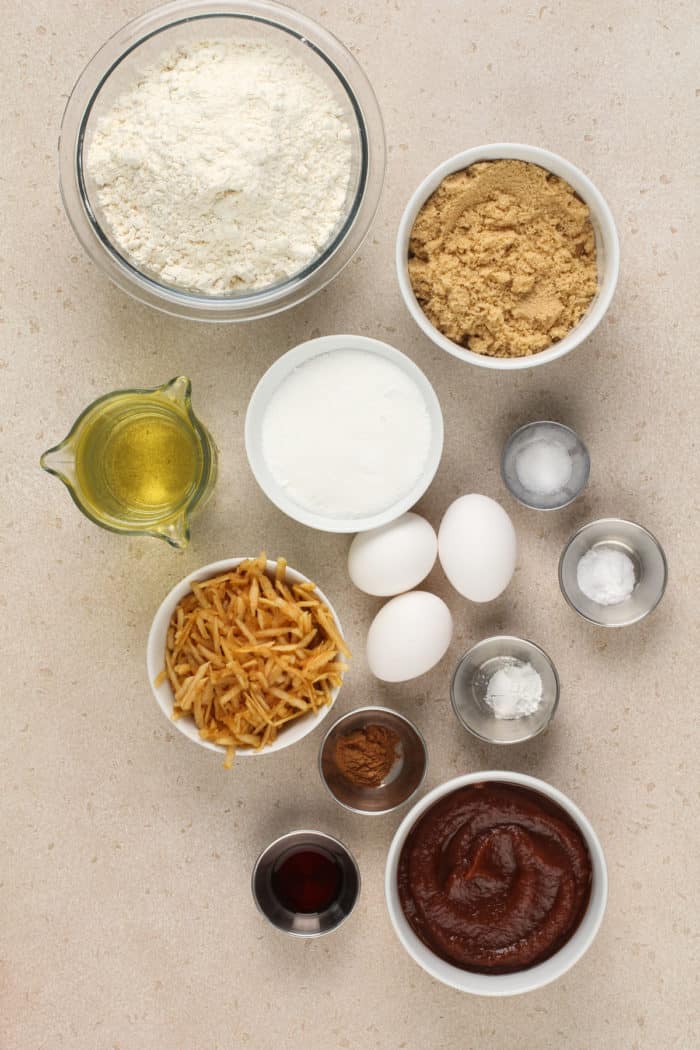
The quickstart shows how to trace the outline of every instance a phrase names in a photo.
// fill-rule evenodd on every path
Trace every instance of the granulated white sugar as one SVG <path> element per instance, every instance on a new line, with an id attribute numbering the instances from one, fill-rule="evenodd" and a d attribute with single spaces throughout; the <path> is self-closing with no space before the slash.
<path id="1" fill-rule="evenodd" d="M 391 361 L 368 351 L 347 349 L 322 354 L 301 365 L 285 379 L 270 400 L 262 424 L 262 452 L 272 476 L 295 504 L 324 516 L 363 517 L 381 512 L 409 493 L 421 475 L 431 447 L 431 423 L 422 392 L 409 375 Z"/>

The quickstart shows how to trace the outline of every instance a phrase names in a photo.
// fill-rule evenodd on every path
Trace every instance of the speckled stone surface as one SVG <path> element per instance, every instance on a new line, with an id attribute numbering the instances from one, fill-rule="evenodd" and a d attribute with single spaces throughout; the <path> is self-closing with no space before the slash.
<path id="1" fill-rule="evenodd" d="M 697 235 L 692 233 L 697 114 L 691 2 L 389 2 L 303 0 L 298 4 L 348 43 L 371 77 L 384 112 L 389 146 L 386 186 L 378 218 L 360 254 L 332 286 L 296 311 L 243 327 L 210 327 L 172 320 L 129 301 L 86 260 L 63 214 L 57 185 L 56 142 L 63 105 L 78 72 L 105 38 L 146 6 L 136 0 L 29 0 L 3 4 L 2 190 L 5 207 L 1 255 L 2 499 L 0 503 L 3 734 L 0 839 L 0 1045 L 8 1050 L 277 1050 L 284 1046 L 322 1050 L 691 1050 L 697 1037 L 693 899 L 698 884 L 696 639 L 687 630 L 696 615 L 696 456 L 690 432 L 697 413 Z M 431 981 L 403 952 L 390 927 L 383 900 L 383 860 L 399 816 L 370 820 L 345 813 L 324 793 L 315 767 L 319 732 L 281 755 L 244 762 L 232 773 L 169 727 L 151 697 L 144 669 L 144 645 L 153 612 L 169 587 L 190 569 L 220 557 L 255 552 L 263 545 L 317 579 L 338 607 L 356 656 L 337 713 L 371 701 L 394 705 L 418 722 L 430 746 L 429 788 L 460 772 L 507 765 L 547 779 L 576 799 L 600 833 L 609 862 L 610 896 L 606 921 L 590 953 L 561 982 L 526 997 L 500 1001 L 469 998 Z M 451 499 L 473 489 L 498 498 L 513 516 L 521 545 L 517 575 L 502 599 L 478 609 L 456 596 L 438 570 L 428 580 L 455 613 L 456 634 L 448 656 L 430 676 L 406 686 L 380 686 L 366 673 L 362 640 L 378 603 L 353 590 L 344 568 L 348 539 L 312 533 L 276 512 L 256 487 L 245 460 L 242 426 L 247 400 L 260 374 L 286 349 L 311 336 L 347 330 L 387 339 L 411 355 L 432 380 L 444 408 L 447 444 L 439 474 L 419 509 L 436 524 Z M 402 307 L 393 271 L 393 242 L 401 207 L 419 180 L 442 159 L 468 146 L 499 139 L 532 142 L 561 153 L 588 172 L 608 199 L 620 229 L 622 260 L 618 291 L 609 315 L 586 347 L 547 367 L 505 376 L 462 365 L 429 345 Z M 195 405 L 222 449 L 219 486 L 183 556 L 154 541 L 121 538 L 99 530 L 78 514 L 62 487 L 38 469 L 39 453 L 63 435 L 83 406 L 103 392 L 130 385 L 155 385 L 183 371 L 193 379 Z M 448 680 L 457 658 L 474 640 L 499 630 L 525 634 L 542 644 L 558 665 L 564 689 L 557 719 L 546 737 L 506 752 L 480 745 L 459 731 L 448 705 Z M 560 598 L 555 568 L 562 545 L 577 525 L 602 515 L 630 516 L 656 532 L 670 556 L 671 585 L 657 613 L 636 628 L 606 633 L 578 620 Z M 302 824 L 326 829 L 349 843 L 363 870 L 363 892 L 357 911 L 338 934 L 309 944 L 283 938 L 259 918 L 249 894 L 250 866 L 269 838 Z M 539 516 L 514 504 L 499 482 L 499 453 L 512 428 L 535 417 L 559 418 L 575 427 L 589 444 L 593 467 L 588 494 L 561 513 Z"/>

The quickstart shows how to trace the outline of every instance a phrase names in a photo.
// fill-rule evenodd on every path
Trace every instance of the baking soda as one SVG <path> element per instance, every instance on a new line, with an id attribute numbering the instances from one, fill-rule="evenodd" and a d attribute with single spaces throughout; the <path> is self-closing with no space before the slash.
<path id="1" fill-rule="evenodd" d="M 579 561 L 577 567 L 577 584 L 582 593 L 592 601 L 599 605 L 607 606 L 620 604 L 630 596 L 635 586 L 635 571 L 632 559 L 623 551 L 608 547 L 596 547 L 586 552 Z"/>

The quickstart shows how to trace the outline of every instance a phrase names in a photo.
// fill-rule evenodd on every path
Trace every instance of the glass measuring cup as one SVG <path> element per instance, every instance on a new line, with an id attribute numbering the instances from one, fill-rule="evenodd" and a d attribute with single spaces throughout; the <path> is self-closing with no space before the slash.
<path id="1" fill-rule="evenodd" d="M 80 415 L 64 440 L 41 455 L 41 467 L 64 483 L 77 507 L 97 525 L 118 533 L 160 537 L 176 548 L 186 547 L 190 537 L 190 520 L 196 509 L 201 508 L 211 494 L 217 474 L 217 451 L 210 434 L 194 414 L 191 404 L 191 383 L 187 377 L 180 376 L 157 388 L 120 390 L 107 394 L 90 404 Z"/>

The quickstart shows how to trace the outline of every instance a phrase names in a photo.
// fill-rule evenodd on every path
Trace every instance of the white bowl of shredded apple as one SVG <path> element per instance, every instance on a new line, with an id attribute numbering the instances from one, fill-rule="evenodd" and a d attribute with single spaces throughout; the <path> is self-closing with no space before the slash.
<path id="1" fill-rule="evenodd" d="M 170 591 L 157 610 L 150 630 L 147 647 L 147 672 L 154 696 L 163 713 L 186 738 L 207 749 L 225 755 L 225 767 L 232 766 L 235 754 L 246 756 L 282 750 L 304 738 L 322 722 L 338 696 L 349 656 L 337 614 L 324 594 L 304 575 L 286 565 L 285 559 L 269 560 L 263 552 L 258 558 L 235 558 L 211 563 L 189 574 Z"/>

